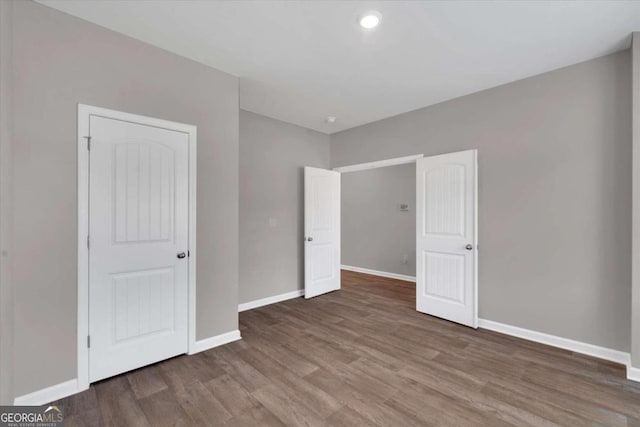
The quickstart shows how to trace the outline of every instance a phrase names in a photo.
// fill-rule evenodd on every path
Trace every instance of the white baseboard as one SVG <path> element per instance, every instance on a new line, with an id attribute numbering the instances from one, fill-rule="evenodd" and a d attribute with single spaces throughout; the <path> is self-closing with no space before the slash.
<path id="1" fill-rule="evenodd" d="M 189 350 L 188 354 L 190 355 L 205 351 L 215 347 L 223 345 L 231 342 L 236 341 L 241 339 L 240 331 L 238 330 L 225 333 L 215 336 L 201 340 L 196 341 L 193 347 Z"/>
<path id="2" fill-rule="evenodd" d="M 341 269 L 344 270 L 356 272 L 378 276 L 400 280 L 412 282 L 416 282 L 416 277 L 394 273 L 375 270 L 359 267 L 345 265 L 341 265 Z"/>
<path id="3" fill-rule="evenodd" d="M 629 353 L 577 341 L 543 333 L 484 319 L 479 319 L 479 327 L 497 332 L 556 347 L 626 365 L 627 369 L 627 379 L 640 382 L 640 368 L 631 367 Z M 82 391 L 78 386 L 78 379 L 73 379 L 14 398 L 14 405 L 41 405 L 58 400 Z M 188 354 L 193 354 L 241 339 L 240 330 L 233 331 L 202 340 L 196 341 L 195 346 Z M 293 292 L 242 304 L 248 306 L 244 310 L 298 297 L 304 294 L 303 290 Z"/>
<path id="4" fill-rule="evenodd" d="M 31 405 L 43 405 L 77 393 L 83 390 L 79 390 L 77 378 L 64 382 L 17 397 L 14 400 L 14 405 L 28 406 Z"/>
<path id="5" fill-rule="evenodd" d="M 591 356 L 625 365 L 629 370 L 630 362 L 630 354 L 625 352 L 556 336 L 526 329 L 497 322 L 484 319 L 479 319 L 479 327 L 490 330 L 536 342 Z"/>
<path id="6" fill-rule="evenodd" d="M 478 319 L 478 327 L 540 343 L 591 356 L 621 364 L 626 366 L 627 370 L 627 379 L 640 382 L 640 368 L 631 367 L 631 360 L 630 353 L 599 346 L 565 338 L 526 329 L 497 322 L 485 319 Z M 379 271 L 365 268 L 343 265 L 340 269 L 408 281 L 416 282 L 416 278 L 399 274 Z"/>
<path id="7" fill-rule="evenodd" d="M 269 297 L 256 300 L 245 303 L 239 304 L 238 311 L 240 312 L 264 306 L 287 300 L 299 297 L 304 295 L 304 290 L 298 290 L 294 291 Z"/>
<path id="8" fill-rule="evenodd" d="M 73 379 L 17 397 L 14 400 L 14 405 L 43 405 L 86 390 L 79 387 L 77 379 Z M 233 331 L 202 340 L 196 341 L 195 348 L 191 349 L 188 354 L 193 354 L 241 339 L 240 330 Z"/>
<path id="9" fill-rule="evenodd" d="M 630 367 L 632 366 L 627 366 L 627 379 L 634 381 L 640 382 L 640 368 Z"/>

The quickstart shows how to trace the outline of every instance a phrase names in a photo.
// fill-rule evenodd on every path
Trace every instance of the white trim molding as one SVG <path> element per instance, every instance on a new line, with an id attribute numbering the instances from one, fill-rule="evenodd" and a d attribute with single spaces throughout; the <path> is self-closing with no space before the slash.
<path id="1" fill-rule="evenodd" d="M 631 333 L 631 350 L 634 365 L 640 365 L 640 32 L 633 32 L 631 50 L 632 68 L 632 191 L 631 195 L 632 205 L 632 245 L 631 258 L 632 262 L 631 281 L 631 315 L 630 319 Z M 637 381 L 640 376 L 639 368 L 632 368 Z"/>
<path id="2" fill-rule="evenodd" d="M 84 390 L 79 389 L 77 379 L 73 379 L 52 386 L 29 393 L 15 398 L 14 401 L 14 405 L 30 406 L 31 405 L 43 405 L 77 393 Z"/>
<path id="3" fill-rule="evenodd" d="M 239 330 L 235 330 L 225 333 L 221 334 L 208 338 L 201 340 L 195 341 L 194 345 L 190 345 L 188 354 L 191 355 L 214 348 L 222 345 L 230 343 L 241 339 L 241 335 Z"/>
<path id="4" fill-rule="evenodd" d="M 539 332 L 484 319 L 479 319 L 479 327 L 485 329 L 547 345 L 563 349 L 617 363 L 626 366 L 626 377 L 628 380 L 640 382 L 640 368 L 632 367 L 630 353 L 599 346 L 565 338 Z"/>
<path id="5" fill-rule="evenodd" d="M 633 381 L 640 382 L 640 368 L 636 368 L 629 365 L 627 367 L 627 379 Z"/>
<path id="6" fill-rule="evenodd" d="M 78 231 L 77 236 L 78 262 L 77 269 L 78 279 L 77 288 L 77 378 L 77 392 L 89 388 L 89 350 L 87 346 L 87 338 L 89 334 L 89 250 L 87 246 L 89 227 L 89 153 L 86 136 L 90 136 L 90 117 L 95 116 L 124 121 L 181 132 L 188 135 L 189 188 L 188 241 L 188 328 L 188 354 L 197 347 L 196 334 L 196 205 L 197 126 L 138 115 L 82 104 L 78 104 L 77 111 L 78 118 L 77 127 L 77 150 L 78 162 L 77 167 Z"/>
<path id="7" fill-rule="evenodd" d="M 77 379 L 73 379 L 14 398 L 14 405 L 43 405 L 72 395 L 86 390 L 90 387 L 81 387 Z M 201 340 L 195 341 L 194 345 L 189 346 L 189 355 L 201 352 L 216 347 L 236 341 L 241 339 L 241 335 L 239 330 L 236 330 Z"/>
<path id="8" fill-rule="evenodd" d="M 416 282 L 416 277 L 395 273 L 381 271 L 365 268 L 345 265 L 341 265 L 342 270 L 350 271 L 372 275 L 388 278 L 411 282 Z"/>
<path id="9" fill-rule="evenodd" d="M 479 327 L 512 336 L 548 345 L 614 362 L 627 366 L 628 378 L 633 379 L 629 375 L 630 365 L 630 354 L 626 352 L 621 351 L 573 340 L 539 332 L 484 319 L 479 319 Z M 640 370 L 636 369 L 639 374 Z"/>
<path id="10" fill-rule="evenodd" d="M 260 299 L 252 301 L 246 303 L 242 303 L 238 305 L 238 311 L 240 312 L 272 304 L 299 297 L 304 296 L 304 289 L 298 290 L 273 296 Z"/>
<path id="11" fill-rule="evenodd" d="M 414 155 L 389 159 L 384 160 L 358 164 L 338 167 L 332 169 L 337 172 L 344 173 L 360 171 L 384 167 L 398 165 L 414 163 L 417 159 L 425 157 L 423 154 Z"/>

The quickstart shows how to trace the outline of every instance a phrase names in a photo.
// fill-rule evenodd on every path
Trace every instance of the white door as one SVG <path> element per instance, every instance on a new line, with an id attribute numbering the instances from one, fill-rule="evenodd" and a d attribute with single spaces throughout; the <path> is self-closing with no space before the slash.
<path id="1" fill-rule="evenodd" d="M 91 148 L 90 152 L 89 217 L 89 378 L 92 382 L 187 352 L 188 342 L 188 187 L 188 134 L 140 124 L 94 116 L 90 116 Z"/>
<path id="2" fill-rule="evenodd" d="M 454 153 L 417 159 L 417 184 L 416 215 L 417 225 L 417 258 L 416 309 L 422 312 L 476 328 L 477 324 L 477 156 L 476 149 Z"/>
<path id="3" fill-rule="evenodd" d="M 340 173 L 306 166 L 304 170 L 305 226 L 305 298 L 309 298 L 339 289 L 341 285 L 340 274 Z"/>

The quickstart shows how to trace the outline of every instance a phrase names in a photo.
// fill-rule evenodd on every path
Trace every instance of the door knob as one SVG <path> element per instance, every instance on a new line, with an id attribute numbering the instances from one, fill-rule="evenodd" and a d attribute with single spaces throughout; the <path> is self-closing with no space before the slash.
<path id="1" fill-rule="evenodd" d="M 307 240 L 308 241 L 310 242 L 313 241 L 313 237 L 308 237 Z"/>
<path id="2" fill-rule="evenodd" d="M 185 252 L 180 252 L 177 254 L 177 258 L 182 259 L 186 257 L 186 256 Z"/>
<path id="3" fill-rule="evenodd" d="M 471 249 L 472 251 L 473 247 L 471 244 L 469 244 L 465 246 L 465 249 L 470 251 Z"/>

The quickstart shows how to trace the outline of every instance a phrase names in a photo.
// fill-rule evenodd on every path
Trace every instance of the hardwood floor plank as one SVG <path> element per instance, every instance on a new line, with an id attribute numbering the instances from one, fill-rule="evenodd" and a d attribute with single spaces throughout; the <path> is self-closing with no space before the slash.
<path id="1" fill-rule="evenodd" d="M 98 409 L 98 402 L 96 394 L 96 387 L 90 387 L 89 389 L 58 401 L 52 402 L 53 405 L 57 405 L 64 406 L 65 419 L 75 415 L 81 415 L 86 412 L 90 412 Z"/>
<path id="2" fill-rule="evenodd" d="M 150 424 L 155 427 L 176 426 L 187 426 L 194 425 L 194 421 L 190 418 L 178 402 L 177 396 L 167 389 L 163 391 L 141 399 L 138 402 Z"/>
<path id="3" fill-rule="evenodd" d="M 321 369 L 305 377 L 305 380 L 332 396 L 344 406 L 356 398 L 361 400 L 368 399 L 372 401 L 382 401 L 386 400 L 387 396 L 380 397 L 376 394 L 369 393 L 365 390 L 360 390 L 347 382 L 347 380 L 329 371 Z"/>
<path id="4" fill-rule="evenodd" d="M 153 365 L 144 368 L 136 370 L 126 375 L 127 379 L 136 398 L 139 399 L 146 397 L 150 395 L 164 390 L 168 388 L 168 386 L 162 377 L 158 367 Z"/>
<path id="5" fill-rule="evenodd" d="M 293 398 L 283 389 L 276 385 L 270 385 L 253 392 L 252 395 L 259 401 L 272 413 L 286 425 L 295 426 L 324 426 L 328 425 L 325 421 L 317 416 L 312 409 L 297 399 Z"/>
<path id="6" fill-rule="evenodd" d="M 226 372 L 218 363 L 211 363 L 211 359 L 207 359 L 207 351 L 201 353 L 186 357 L 185 362 L 187 368 L 199 382 L 206 382 L 225 374 Z M 228 348 L 239 347 L 238 343 L 231 343 Z M 215 350 L 207 350 L 211 352 Z"/>
<path id="7" fill-rule="evenodd" d="M 514 407 L 526 407 L 528 411 L 557 424 L 563 426 L 577 426 L 594 424 L 588 420 L 562 408 L 558 407 L 536 398 L 530 394 L 525 394 L 516 392 L 498 386 L 493 383 L 489 383 L 483 388 L 482 392 L 486 395 L 496 400 L 502 401 L 509 404 Z"/>
<path id="8" fill-rule="evenodd" d="M 507 393 L 521 393 L 533 400 L 536 399 L 552 406 L 571 413 L 587 420 L 586 425 L 626 426 L 627 420 L 626 416 L 587 402 L 583 400 L 561 392 L 527 382 L 522 381 L 516 382 L 508 380 L 491 380 L 490 383 L 495 384 Z"/>
<path id="9" fill-rule="evenodd" d="M 244 339 L 191 356 L 181 356 L 91 385 L 90 390 L 55 402 L 65 408 L 67 426 L 161 426 L 165 425 L 286 426 L 474 426 L 640 426 L 640 384 L 626 380 L 624 366 L 486 330 L 475 330 L 420 313 L 415 311 L 415 284 L 351 272 L 342 272 L 342 290 L 308 300 L 298 298 L 240 313 L 239 321 Z"/>
<path id="10" fill-rule="evenodd" d="M 143 427 L 150 426 L 150 424 L 131 390 L 128 382 L 125 376 L 120 376 L 102 381 L 92 385 L 96 392 L 96 399 L 98 403 L 99 411 L 102 421 L 105 426 L 139 426 Z M 66 409 L 66 403 L 63 403 Z M 65 402 L 66 398 L 61 401 Z"/>
<path id="11" fill-rule="evenodd" d="M 100 427 L 104 425 L 99 409 L 95 408 L 96 409 L 91 409 L 78 414 L 66 415 L 65 413 L 64 420 L 64 427 L 91 426 Z"/>
<path id="12" fill-rule="evenodd" d="M 323 419 L 330 415 L 343 406 L 329 394 L 309 383 L 297 375 L 285 369 L 272 358 L 258 350 L 238 353 L 238 356 L 253 366 L 264 375 L 272 380 L 272 383 L 279 386 L 290 398 L 304 402 L 319 418 Z"/>
<path id="13" fill-rule="evenodd" d="M 404 426 L 408 427 L 413 426 L 424 426 L 429 424 L 424 421 L 419 419 L 411 414 L 407 414 L 400 411 L 396 411 L 391 407 L 380 402 L 355 398 L 348 403 L 348 407 L 357 413 L 363 418 L 367 420 L 369 424 L 380 426 Z"/>
<path id="14" fill-rule="evenodd" d="M 253 407 L 241 414 L 235 416 L 225 423 L 225 427 L 246 427 L 250 426 L 271 427 L 276 427 L 285 426 L 285 424 L 263 406 Z"/>
<path id="15" fill-rule="evenodd" d="M 183 392 L 187 386 L 197 381 L 207 380 L 225 373 L 217 361 L 207 357 L 207 352 L 190 356 L 183 355 L 162 362 L 157 365 L 164 381 L 174 392 Z M 204 365 L 208 369 L 203 369 Z"/>
<path id="16" fill-rule="evenodd" d="M 439 423 L 458 425 L 507 425 L 530 426 L 550 426 L 554 424 L 548 420 L 528 411 L 525 407 L 513 406 L 506 402 L 492 398 L 484 392 L 484 386 L 476 387 L 455 382 L 442 382 L 422 372 L 415 371 L 410 375 L 416 381 L 407 385 L 402 395 L 394 396 L 395 405 L 399 405 L 420 413 L 420 408 L 431 407 L 428 413 L 443 417 Z M 410 401 L 415 397 L 419 399 L 414 402 Z M 401 396 L 405 396 L 402 400 L 398 400 Z M 425 402 L 424 396 L 428 396 Z"/>
<path id="17" fill-rule="evenodd" d="M 342 408 L 336 412 L 327 419 L 328 424 L 335 427 L 344 427 L 363 426 L 368 424 L 369 420 L 363 417 L 351 408 L 347 406 Z"/>
<path id="18" fill-rule="evenodd" d="M 211 392 L 222 404 L 229 413 L 236 417 L 256 408 L 260 408 L 261 404 L 238 382 L 230 375 L 224 375 L 207 382 L 205 385 Z"/>
<path id="19" fill-rule="evenodd" d="M 306 358 L 292 353 L 280 345 L 266 339 L 265 339 L 259 335 L 251 335 L 244 340 L 250 345 L 250 346 L 263 353 L 269 356 L 282 366 L 283 368 L 287 369 L 300 376 L 304 376 L 309 374 L 318 369 L 318 366 L 310 361 Z"/>
<path id="20" fill-rule="evenodd" d="M 207 357 L 212 358 L 217 361 L 227 374 L 234 378 L 247 390 L 252 391 L 271 384 L 271 381 L 263 375 L 254 367 L 237 357 L 237 354 L 224 346 L 216 348 L 212 351 L 208 352 Z"/>
<path id="21" fill-rule="evenodd" d="M 187 387 L 184 392 L 176 395 L 177 400 L 182 408 L 188 415 L 194 424 L 203 425 L 213 425 L 220 426 L 232 418 L 232 415 L 212 393 L 209 389 L 199 382 L 194 382 Z"/>
<path id="22" fill-rule="evenodd" d="M 421 425 L 438 426 L 490 426 L 506 425 L 510 426 L 512 424 L 499 423 L 496 421 L 490 422 L 487 416 L 463 405 L 436 392 L 429 393 L 426 400 L 424 394 L 419 396 L 412 393 L 402 392 L 387 401 L 386 405 L 394 411 L 414 417 L 419 421 Z"/>
<path id="23" fill-rule="evenodd" d="M 640 418 L 640 394 L 607 385 L 599 384 L 589 381 L 584 380 L 580 377 L 573 375 L 566 374 L 558 370 L 535 366 L 528 369 L 523 378 L 525 381 L 555 389 L 591 403 L 625 415 L 636 418 Z"/>

